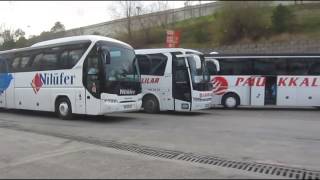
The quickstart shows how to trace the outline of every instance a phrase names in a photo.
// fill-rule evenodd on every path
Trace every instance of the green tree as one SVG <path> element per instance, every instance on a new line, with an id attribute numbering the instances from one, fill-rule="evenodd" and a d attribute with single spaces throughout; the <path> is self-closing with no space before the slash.
<path id="1" fill-rule="evenodd" d="M 53 27 L 52 27 L 50 31 L 54 33 L 58 32 L 65 31 L 65 27 L 61 22 L 57 21 L 57 23 L 56 21 Z"/>
<path id="2" fill-rule="evenodd" d="M 15 39 L 18 39 L 25 36 L 25 32 L 21 29 L 20 28 L 16 30 L 15 31 L 14 33 Z"/>
<path id="3" fill-rule="evenodd" d="M 272 27 L 275 32 L 280 33 L 289 31 L 294 24 L 295 20 L 295 17 L 292 11 L 288 7 L 284 6 L 281 4 L 280 4 L 273 10 L 273 14 L 271 18 L 272 20 Z"/>
<path id="4" fill-rule="evenodd" d="M 28 46 L 28 40 L 23 36 L 22 36 L 15 42 L 15 46 L 18 48 L 20 48 Z"/>
<path id="5" fill-rule="evenodd" d="M 4 30 L 1 34 L 2 40 L 3 38 L 3 43 L 1 47 L 1 50 L 6 50 L 15 48 L 15 44 L 14 33 L 13 31 L 6 29 L 8 30 Z"/>

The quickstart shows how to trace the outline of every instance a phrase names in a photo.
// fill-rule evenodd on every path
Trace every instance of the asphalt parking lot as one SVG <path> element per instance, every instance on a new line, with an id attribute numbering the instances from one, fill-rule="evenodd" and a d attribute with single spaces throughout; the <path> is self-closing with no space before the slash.
<path id="1" fill-rule="evenodd" d="M 74 120 L 69 121 L 57 119 L 53 113 L 9 110 L 0 110 L 0 178 L 126 178 L 288 178 L 288 174 L 275 173 L 267 172 L 267 168 L 283 168 L 309 171 L 298 178 L 306 178 L 310 169 L 314 178 L 317 178 L 320 167 L 320 129 L 319 110 L 312 108 L 244 108 L 233 110 L 226 110 L 218 108 L 208 110 L 186 113 L 164 112 L 156 115 L 139 112 L 110 114 L 104 117 L 79 116 Z M 249 166 L 258 167 L 266 166 L 263 170 L 251 170 Z M 230 167 L 227 163 L 224 167 L 224 162 L 228 162 Z M 297 174 L 293 173 L 292 178 Z"/>

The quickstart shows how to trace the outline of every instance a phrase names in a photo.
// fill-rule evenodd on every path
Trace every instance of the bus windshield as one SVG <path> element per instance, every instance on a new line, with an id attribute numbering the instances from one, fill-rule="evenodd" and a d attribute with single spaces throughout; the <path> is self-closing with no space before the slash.
<path id="1" fill-rule="evenodd" d="M 187 59 L 190 69 L 191 76 L 193 87 L 196 90 L 206 91 L 211 90 L 211 87 L 209 82 L 210 80 L 210 76 L 205 62 L 203 58 L 198 55 L 194 55 L 187 57 Z"/>
<path id="2" fill-rule="evenodd" d="M 139 80 L 139 73 L 136 62 L 134 50 L 118 47 L 110 47 L 112 48 L 108 48 L 108 50 L 110 54 L 110 62 L 105 64 L 106 81 L 131 81 L 138 82 Z"/>

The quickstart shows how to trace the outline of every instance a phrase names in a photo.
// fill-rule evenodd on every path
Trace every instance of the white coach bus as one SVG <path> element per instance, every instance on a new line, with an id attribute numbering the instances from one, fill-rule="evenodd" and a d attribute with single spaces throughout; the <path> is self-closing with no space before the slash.
<path id="1" fill-rule="evenodd" d="M 56 112 L 60 118 L 69 119 L 75 114 L 102 115 L 111 112 L 128 111 L 132 111 L 140 109 L 142 104 L 140 76 L 133 48 L 129 45 L 114 39 L 100 36 L 92 36 L 78 36 L 63 38 L 37 43 L 30 47 L 0 52 L 0 108 L 19 109 L 46 111 Z"/>
<path id="2" fill-rule="evenodd" d="M 240 105 L 251 106 L 264 106 L 268 105 L 285 106 L 320 106 L 320 54 L 287 54 L 265 55 L 235 55 L 211 54 L 206 56 L 218 60 L 220 65 L 220 71 L 216 72 L 213 65 L 207 64 L 213 85 L 213 105 L 217 105 L 221 104 L 227 108 L 234 108 Z"/>
<path id="3" fill-rule="evenodd" d="M 143 101 L 142 106 L 145 112 L 151 113 L 155 113 L 159 111 L 171 110 L 180 111 L 189 111 L 209 108 L 212 100 L 212 84 L 209 82 L 210 78 L 203 57 L 201 53 L 193 50 L 178 48 L 162 48 L 160 49 L 141 49 L 135 51 L 138 62 L 141 75 L 141 79 L 143 96 Z"/>

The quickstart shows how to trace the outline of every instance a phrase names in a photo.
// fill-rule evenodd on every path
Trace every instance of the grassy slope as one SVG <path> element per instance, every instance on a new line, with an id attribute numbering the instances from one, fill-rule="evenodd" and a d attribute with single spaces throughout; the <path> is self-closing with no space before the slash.
<path id="1" fill-rule="evenodd" d="M 320 4 L 310 4 L 291 6 L 296 16 L 297 21 L 297 25 L 295 28 L 293 33 L 285 33 L 271 36 L 271 37 L 258 40 L 254 43 L 263 43 L 279 41 L 285 41 L 293 39 L 320 39 Z M 181 47 L 196 48 L 213 47 L 218 45 L 214 41 L 214 35 L 213 30 L 215 23 L 215 16 L 213 15 L 208 16 L 200 17 L 182 21 L 176 23 L 173 28 L 181 31 Z M 153 43 L 148 45 L 148 47 L 164 47 L 165 31 L 154 28 L 162 34 L 158 35 L 157 39 L 160 38 L 158 43 Z M 235 44 L 253 42 L 250 40 L 245 39 L 238 42 L 235 42 Z M 268 8 L 266 11 L 267 15 L 271 16 L 272 12 L 272 8 Z"/>

